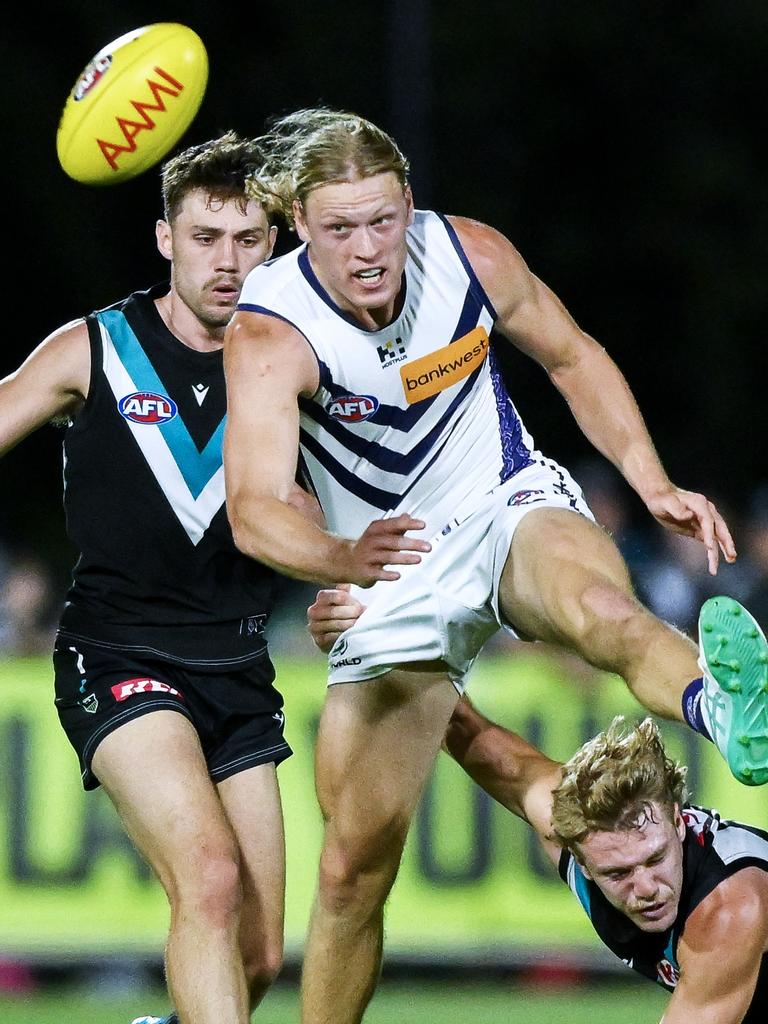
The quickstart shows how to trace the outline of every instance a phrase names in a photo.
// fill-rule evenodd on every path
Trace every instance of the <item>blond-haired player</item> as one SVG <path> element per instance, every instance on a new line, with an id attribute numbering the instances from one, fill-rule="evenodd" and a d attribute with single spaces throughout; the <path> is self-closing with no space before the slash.
<path id="1" fill-rule="evenodd" d="M 727 525 L 708 498 L 673 485 L 662 466 L 626 380 L 601 345 L 580 329 L 503 234 L 475 221 L 415 209 L 404 156 L 390 135 L 357 114 L 316 108 L 283 117 L 262 140 L 265 162 L 251 178 L 251 195 L 295 224 L 302 246 L 250 272 L 224 342 L 229 415 L 225 441 L 226 501 L 240 550 L 294 577 L 332 586 L 338 580 L 369 588 L 366 611 L 330 653 L 330 684 L 318 737 L 317 788 L 326 823 L 318 890 L 304 960 L 303 1013 L 306 1024 L 359 1022 L 375 987 L 382 947 L 383 905 L 395 877 L 409 822 L 469 669 L 486 639 L 504 623 L 524 638 L 545 640 L 574 650 L 595 666 L 620 674 L 644 706 L 662 716 L 683 718 L 715 739 L 735 774 L 747 783 L 768 782 L 768 708 L 765 640 L 748 613 L 729 600 L 711 604 L 701 625 L 707 671 L 703 682 L 696 645 L 644 609 L 632 592 L 628 570 L 610 536 L 596 525 L 576 483 L 562 466 L 539 451 L 509 397 L 493 347 L 505 339 L 539 362 L 569 404 L 583 433 L 619 468 L 656 518 L 669 528 L 702 540 L 713 573 L 721 551 L 729 561 L 737 556 Z M 328 528 L 316 526 L 289 503 L 298 457 L 306 484 L 319 498 Z"/>
<path id="2" fill-rule="evenodd" d="M 608 728 L 586 744 L 564 765 L 552 761 L 518 735 L 490 721 L 465 700 L 458 702 L 446 736 L 446 749 L 490 795 L 533 826 L 548 855 L 581 904 L 602 942 L 631 968 L 673 992 L 662 1024 L 763 1024 L 768 997 L 768 832 L 723 817 L 716 811 L 685 803 L 685 767 L 667 757 L 657 726 L 650 717 L 631 728 L 618 716 Z"/>

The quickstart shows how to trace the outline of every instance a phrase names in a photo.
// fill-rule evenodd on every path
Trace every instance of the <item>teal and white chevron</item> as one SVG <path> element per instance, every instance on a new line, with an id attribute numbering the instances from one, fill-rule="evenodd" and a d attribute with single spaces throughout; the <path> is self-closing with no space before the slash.
<path id="1" fill-rule="evenodd" d="M 224 417 L 202 452 L 198 450 L 181 417 L 177 416 L 162 424 L 140 424 L 125 420 L 148 465 L 177 517 L 193 543 L 197 545 L 225 500 L 222 446 L 225 423 Z M 117 402 L 130 393 L 145 391 L 167 396 L 167 391 L 123 314 L 115 309 L 98 313 L 103 349 L 103 370 Z"/>

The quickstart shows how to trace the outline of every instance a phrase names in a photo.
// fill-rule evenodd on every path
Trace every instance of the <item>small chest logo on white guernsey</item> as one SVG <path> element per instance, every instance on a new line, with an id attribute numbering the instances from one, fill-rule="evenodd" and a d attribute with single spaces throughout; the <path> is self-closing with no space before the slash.
<path id="1" fill-rule="evenodd" d="M 364 421 L 374 414 L 380 405 L 375 397 L 368 395 L 344 395 L 333 399 L 326 404 L 326 410 L 330 417 L 341 422 L 351 423 Z"/>
<path id="2" fill-rule="evenodd" d="M 377 346 L 377 351 L 381 364 L 383 368 L 402 362 L 406 357 L 405 343 L 399 337 L 387 341 L 381 345 Z"/>
<path id="3" fill-rule="evenodd" d="M 162 424 L 171 420 L 177 415 L 177 407 L 174 401 L 166 396 L 151 392 L 135 392 L 120 399 L 118 403 L 118 410 L 123 417 L 137 424 L 152 425 Z"/>

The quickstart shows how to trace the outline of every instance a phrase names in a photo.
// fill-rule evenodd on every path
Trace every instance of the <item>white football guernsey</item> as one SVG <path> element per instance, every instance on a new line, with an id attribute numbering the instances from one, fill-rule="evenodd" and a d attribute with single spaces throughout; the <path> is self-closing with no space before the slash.
<path id="1" fill-rule="evenodd" d="M 334 303 L 313 272 L 306 245 L 254 269 L 245 280 L 238 308 L 282 318 L 300 330 L 314 350 L 320 368 L 320 387 L 311 400 L 301 400 L 300 429 L 301 468 L 307 484 L 319 498 L 330 531 L 357 538 L 372 520 L 404 512 L 426 520 L 425 536 L 429 536 L 450 519 L 481 504 L 483 496 L 535 460 L 534 445 L 508 395 L 488 337 L 496 314 L 470 265 L 453 228 L 443 216 L 419 210 L 407 234 L 408 255 L 404 275 L 405 296 L 401 312 L 390 326 L 378 331 L 366 331 Z"/>
<path id="2" fill-rule="evenodd" d="M 367 609 L 339 640 L 329 655 L 329 684 L 371 679 L 405 663 L 441 660 L 459 690 L 485 640 L 504 623 L 498 600 L 499 582 L 514 532 L 521 519 L 536 507 L 564 508 L 592 518 L 578 487 L 563 468 L 536 450 L 508 395 L 488 337 L 496 315 L 449 222 L 437 213 L 418 211 L 408 233 L 402 311 L 387 329 L 367 332 L 333 302 L 314 274 L 306 246 L 252 270 L 245 281 L 238 308 L 282 318 L 301 332 L 314 350 L 319 365 L 320 385 L 312 399 L 300 401 L 301 464 L 306 483 L 317 494 L 331 532 L 357 538 L 372 520 L 404 511 L 426 521 L 422 535 L 433 547 L 416 565 L 399 566 L 400 580 L 380 582 L 362 592 L 353 588 Z"/>

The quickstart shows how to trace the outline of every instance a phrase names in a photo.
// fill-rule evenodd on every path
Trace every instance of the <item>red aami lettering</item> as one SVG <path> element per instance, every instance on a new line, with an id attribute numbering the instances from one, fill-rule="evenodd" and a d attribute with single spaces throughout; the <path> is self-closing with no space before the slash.
<path id="1" fill-rule="evenodd" d="M 184 697 L 179 691 L 169 685 L 150 678 L 137 678 L 119 683 L 112 686 L 111 690 L 115 700 L 119 702 L 124 700 L 131 696 L 141 693 L 152 692 L 164 692 L 175 696 Z"/>
<path id="2" fill-rule="evenodd" d="M 154 111 L 158 113 L 166 113 L 167 107 L 162 92 L 175 99 L 185 86 L 159 67 L 155 67 L 153 71 L 170 85 L 165 85 L 150 78 L 145 81 L 155 102 L 131 100 L 130 104 L 142 120 L 133 120 L 126 117 L 116 117 L 117 126 L 125 141 L 125 145 L 100 139 L 96 140 L 107 162 L 114 171 L 118 171 L 118 159 L 121 153 L 132 153 L 137 149 L 136 136 L 142 131 L 152 131 L 156 126 L 156 122 L 147 111 Z"/>

